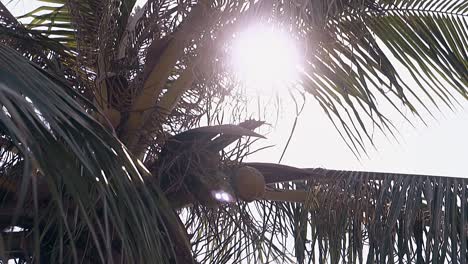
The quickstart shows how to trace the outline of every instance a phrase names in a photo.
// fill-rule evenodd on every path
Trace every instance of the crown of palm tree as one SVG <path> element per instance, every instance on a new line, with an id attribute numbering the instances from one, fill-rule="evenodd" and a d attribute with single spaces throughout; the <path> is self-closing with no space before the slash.
<path id="1" fill-rule="evenodd" d="M 233 105 L 232 117 L 242 122 L 242 100 L 236 97 L 236 82 L 231 73 L 228 50 L 233 33 L 255 21 L 270 23 L 287 30 L 302 43 L 299 87 L 317 100 L 352 151 L 359 157 L 372 142 L 370 127 L 392 135 L 395 129 L 380 104 L 388 103 L 410 121 L 398 104 L 420 118 L 420 111 L 430 111 L 430 105 L 454 107 L 460 101 L 468 98 L 467 5 L 464 1 L 446 0 L 242 1 L 192 1 L 150 0 L 136 9 L 136 0 L 41 0 L 44 5 L 20 17 L 15 17 L 0 2 L 0 195 L 1 199 L 0 230 L 0 257 L 2 263 L 14 258 L 21 262 L 66 263 L 176 263 L 365 262 L 466 263 L 468 235 L 467 182 L 462 178 L 297 168 L 274 164 L 242 162 L 254 140 L 262 137 L 253 131 L 264 122 L 250 120 L 234 125 L 218 125 L 224 117 L 223 107 Z M 402 68 L 414 79 L 414 87 L 402 80 Z M 199 127 L 205 119 L 212 126 Z"/>

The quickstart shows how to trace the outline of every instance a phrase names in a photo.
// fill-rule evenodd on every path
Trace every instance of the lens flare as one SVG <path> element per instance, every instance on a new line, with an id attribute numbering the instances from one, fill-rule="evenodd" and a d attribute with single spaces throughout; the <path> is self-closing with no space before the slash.
<path id="1" fill-rule="evenodd" d="M 298 47 L 292 36 L 283 31 L 267 25 L 256 25 L 234 36 L 231 55 L 235 73 L 248 90 L 254 90 L 261 93 L 265 92 L 270 93 L 283 89 L 289 84 L 298 79 L 299 58 L 298 51 Z"/>
<path id="2" fill-rule="evenodd" d="M 229 202 L 233 201 L 233 200 L 232 196 L 228 193 L 224 191 L 220 190 L 222 191 L 217 191 L 213 192 L 213 197 L 217 200 L 221 202 Z"/>

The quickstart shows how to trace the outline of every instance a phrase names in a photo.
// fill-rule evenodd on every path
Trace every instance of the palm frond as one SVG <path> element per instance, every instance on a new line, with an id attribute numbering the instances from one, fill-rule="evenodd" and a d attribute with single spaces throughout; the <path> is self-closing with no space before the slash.
<path id="1" fill-rule="evenodd" d="M 421 108 L 432 114 L 431 104 L 437 108 L 442 105 L 452 107 L 461 99 L 466 100 L 468 96 L 467 86 L 468 82 L 467 46 L 465 40 L 468 10 L 463 1 L 446 1 L 417 0 L 413 1 L 362 1 L 356 6 L 350 2 L 337 1 L 329 5 L 327 18 L 317 25 L 312 18 L 313 3 L 306 7 L 304 22 L 311 29 L 305 29 L 310 51 L 304 67 L 304 88 L 315 97 L 353 150 L 363 151 L 366 141 L 372 142 L 372 134 L 369 130 L 369 123 L 376 125 L 383 132 L 395 129 L 382 108 L 382 102 L 387 101 L 394 109 L 410 121 L 403 113 L 402 107 L 408 109 L 417 117 L 421 117 Z M 342 4 L 341 12 L 335 5 L 338 3 Z M 414 84 L 408 83 L 407 79 L 413 79 Z"/>
<path id="2" fill-rule="evenodd" d="M 267 182 L 275 182 L 274 178 L 293 173 L 296 177 L 290 177 L 295 183 L 285 183 L 277 187 L 298 190 L 305 190 L 309 192 L 305 204 L 291 203 L 278 203 L 277 207 L 282 213 L 284 223 L 291 225 L 283 225 L 277 228 L 289 230 L 285 235 L 295 241 L 295 248 L 291 248 L 300 263 L 330 262 L 371 263 L 425 263 L 434 262 L 463 263 L 468 257 L 466 248 L 468 231 L 467 199 L 468 179 L 462 178 L 386 173 L 329 170 L 325 169 L 299 169 L 281 165 L 261 163 L 247 163 L 263 172 Z M 301 170 L 303 175 L 297 174 Z"/>
<path id="3" fill-rule="evenodd" d="M 26 57 L 40 65 L 46 67 L 51 68 L 52 64 L 52 58 L 60 57 L 61 63 L 68 63 L 71 57 L 70 51 L 71 50 L 56 41 L 43 36 L 37 32 L 33 32 L 21 24 L 8 10 L 1 2 L 0 4 L 0 34 L 1 32 L 0 42 L 12 47 L 23 54 Z"/>
<path id="4" fill-rule="evenodd" d="M 7 246 L 13 233 L 4 230 L 7 226 L 18 225 L 24 230 L 23 235 L 33 246 L 32 254 L 21 257 L 28 261 L 33 260 L 51 263 L 77 262 L 100 263 L 115 261 L 150 263 L 155 261 L 165 263 L 177 257 L 170 246 L 176 240 L 183 253 L 183 237 L 176 218 L 158 187 L 143 184 L 149 179 L 143 168 L 131 158 L 124 146 L 84 111 L 75 99 L 81 98 L 60 79 L 35 66 L 9 48 L 0 45 L 0 103 L 3 107 L 0 116 L 1 137 L 7 144 L 2 144 L 2 153 L 10 153 L 1 163 L 2 168 L 12 163 L 1 175 L 2 180 L 9 179 L 16 183 L 15 193 L 9 193 L 2 189 L 2 208 L 12 208 L 11 215 L 2 215 L 2 236 Z M 16 165 L 18 173 L 8 175 Z M 0 250 L 8 254 L 12 248 Z M 173 237 L 167 237 L 168 229 Z"/>
<path id="5" fill-rule="evenodd" d="M 180 215 L 191 237 L 192 249 L 195 258 L 201 263 L 280 263 L 294 263 L 294 255 L 289 253 L 285 250 L 284 241 L 281 236 L 286 235 L 285 230 L 280 228 L 286 224 L 282 219 L 285 219 L 281 211 L 277 210 L 278 203 L 259 202 L 254 204 L 239 203 L 235 205 L 227 206 L 223 206 L 215 209 L 196 206 L 182 210 Z"/>

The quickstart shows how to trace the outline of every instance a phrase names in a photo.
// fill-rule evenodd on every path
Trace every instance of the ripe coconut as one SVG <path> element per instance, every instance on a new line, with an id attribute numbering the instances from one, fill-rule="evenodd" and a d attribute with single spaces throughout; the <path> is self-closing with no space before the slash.
<path id="1" fill-rule="evenodd" d="M 261 172 L 254 168 L 249 166 L 245 166 L 240 168 L 234 173 L 232 181 L 234 188 L 239 198 L 245 201 L 250 202 L 256 199 L 263 197 L 265 190 L 265 181 L 264 177 Z"/>

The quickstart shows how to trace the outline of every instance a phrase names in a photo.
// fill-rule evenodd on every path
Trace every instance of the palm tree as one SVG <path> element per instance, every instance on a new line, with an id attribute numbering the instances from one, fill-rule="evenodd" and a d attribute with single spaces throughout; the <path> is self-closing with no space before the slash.
<path id="1" fill-rule="evenodd" d="M 135 0 L 43 0 L 44 5 L 22 17 L 30 20 L 21 24 L 0 2 L 0 173 L 1 215 L 0 257 L 3 264 L 10 258 L 25 263 L 105 263 L 238 263 L 280 262 L 421 263 L 466 263 L 468 236 L 468 181 L 462 178 L 293 168 L 284 165 L 242 162 L 253 140 L 262 136 L 252 131 L 264 123 L 253 120 L 239 120 L 239 125 L 219 125 L 226 103 L 242 108 L 235 98 L 236 81 L 231 77 L 228 49 L 233 33 L 255 21 L 272 23 L 287 30 L 304 44 L 303 63 L 299 87 L 317 100 L 353 152 L 359 157 L 372 142 L 371 126 L 391 135 L 396 129 L 378 104 L 386 102 L 403 115 L 398 103 L 417 117 L 432 104 L 452 106 L 468 98 L 467 3 L 459 0 L 265 1 L 192 1 L 150 0 L 140 8 L 135 8 Z M 399 68 L 404 68 L 417 85 L 411 86 L 402 80 Z M 208 120 L 209 127 L 199 127 L 203 120 Z"/>

